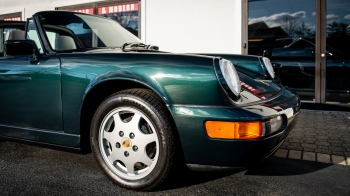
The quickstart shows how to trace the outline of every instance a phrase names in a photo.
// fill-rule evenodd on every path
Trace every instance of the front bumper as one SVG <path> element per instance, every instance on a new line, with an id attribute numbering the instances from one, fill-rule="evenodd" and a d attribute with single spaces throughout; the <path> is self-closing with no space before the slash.
<path id="1" fill-rule="evenodd" d="M 193 171 L 226 171 L 237 169 L 245 169 L 253 166 L 263 161 L 271 155 L 275 153 L 275 152 L 280 146 L 284 141 L 286 137 L 293 128 L 295 122 L 293 121 L 286 129 L 270 137 L 259 140 L 251 141 L 240 145 L 240 149 L 242 149 L 239 154 L 231 155 L 236 157 L 236 160 L 227 161 L 225 166 L 212 165 L 190 164 L 191 163 L 186 164 L 189 169 Z M 217 160 L 222 160 L 220 158 Z M 228 156 L 230 155 L 225 155 Z"/>
<path id="2" fill-rule="evenodd" d="M 204 128 L 204 124 L 207 120 L 230 121 L 252 121 L 259 120 L 264 121 L 264 119 L 269 118 L 271 114 L 265 115 L 257 114 L 243 108 L 230 108 L 208 107 L 170 107 L 174 117 L 181 141 L 183 153 L 187 166 L 192 170 L 208 171 L 217 170 L 226 170 L 236 168 L 246 168 L 251 167 L 259 163 L 275 152 L 282 143 L 294 126 L 295 120 L 292 120 L 297 116 L 297 111 L 286 120 L 286 125 L 280 130 L 264 137 L 259 139 L 249 140 L 234 140 L 212 139 L 207 136 Z M 276 111 L 275 114 L 281 114 L 281 112 Z"/>

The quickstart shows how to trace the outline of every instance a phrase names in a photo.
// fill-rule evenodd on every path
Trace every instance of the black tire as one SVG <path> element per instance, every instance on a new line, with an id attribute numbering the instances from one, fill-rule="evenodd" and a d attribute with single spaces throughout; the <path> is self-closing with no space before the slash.
<path id="1" fill-rule="evenodd" d="M 149 90 L 141 89 L 131 89 L 116 93 L 105 99 L 96 111 L 93 117 L 90 130 L 92 152 L 97 162 L 105 174 L 115 183 L 123 188 L 135 190 L 152 190 L 161 184 L 170 174 L 174 166 L 175 156 L 175 142 L 172 128 L 168 114 L 164 104 Z"/>

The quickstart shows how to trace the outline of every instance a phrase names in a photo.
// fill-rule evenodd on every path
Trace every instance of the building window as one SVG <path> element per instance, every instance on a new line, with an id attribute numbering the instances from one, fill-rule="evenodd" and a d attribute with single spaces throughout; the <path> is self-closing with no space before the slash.
<path id="1" fill-rule="evenodd" d="M 265 56 L 269 57 L 274 66 L 276 76 L 275 81 L 296 90 L 301 97 L 303 101 L 307 101 L 314 102 L 315 96 L 315 32 L 315 27 L 316 23 L 315 14 L 315 0 L 276 0 L 258 1 L 250 0 L 248 6 L 249 11 L 248 24 L 248 54 Z"/>
<path id="2" fill-rule="evenodd" d="M 326 103 L 333 104 L 350 104 L 350 51 L 348 46 L 350 45 L 350 1 L 334 0 L 326 0 L 326 21 L 324 21 L 326 24 L 326 83 Z"/>
<path id="3" fill-rule="evenodd" d="M 249 54 L 266 56 L 270 58 L 276 73 L 276 81 L 297 91 L 304 102 L 315 102 L 315 93 L 326 99 L 320 103 L 335 104 L 339 104 L 350 107 L 350 50 L 347 49 L 350 44 L 350 2 L 341 0 L 268 0 L 264 1 L 248 0 L 248 52 Z M 315 91 L 315 79 L 325 77 L 325 89 L 322 88 Z M 316 11 L 324 19 L 319 26 L 326 26 L 322 31 L 317 33 L 315 29 L 323 29 L 316 26 Z M 321 64 L 316 65 L 315 61 L 315 57 L 325 59 L 326 68 L 324 71 Z M 316 2 L 320 4 L 325 2 L 326 13 L 316 9 Z M 315 49 L 325 47 L 325 54 L 316 53 Z M 316 33 L 326 36 L 320 36 L 316 39 Z M 316 40 L 320 45 L 316 46 Z M 322 71 L 316 72 L 317 69 Z"/>
<path id="4" fill-rule="evenodd" d="M 119 1 L 98 2 L 86 4 L 69 6 L 55 8 L 58 10 L 68 10 L 68 11 L 84 13 L 89 14 L 99 15 L 116 21 L 130 32 L 136 36 L 139 36 L 139 2 L 126 1 L 124 2 L 119 0 Z"/>
<path id="5" fill-rule="evenodd" d="M 126 4 L 120 4 L 105 6 L 98 7 L 98 15 L 106 17 L 116 21 L 120 24 L 125 28 L 136 36 L 138 36 L 138 28 L 139 14 L 138 3 L 130 3 Z"/>

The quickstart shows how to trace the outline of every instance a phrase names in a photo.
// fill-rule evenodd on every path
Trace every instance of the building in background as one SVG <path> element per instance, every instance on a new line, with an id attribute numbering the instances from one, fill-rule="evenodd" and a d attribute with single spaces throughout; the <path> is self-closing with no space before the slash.
<path id="1" fill-rule="evenodd" d="M 0 10 L 0 20 L 25 20 L 36 12 L 44 10 L 65 10 L 98 15 L 109 18 L 118 22 L 145 43 L 159 46 L 161 50 L 184 53 L 227 53 L 260 55 L 269 57 L 273 63 L 276 74 L 276 81 L 297 91 L 303 100 L 303 105 L 311 104 L 312 107 L 344 106 L 350 108 L 350 51 L 348 47 L 350 43 L 350 1 L 346 0 L 206 0 L 111 0 L 107 1 L 89 0 L 53 0 L 49 1 L 33 0 L 19 0 L 15 1 L 2 0 Z"/>
<path id="2" fill-rule="evenodd" d="M 350 51 L 348 47 L 350 44 L 350 1 L 342 0 L 267 0 L 260 1 L 253 0 L 248 0 L 248 54 L 268 56 L 275 66 L 276 80 L 284 85 L 297 91 L 304 103 L 320 103 L 330 105 L 346 106 L 349 107 L 350 101 Z"/>

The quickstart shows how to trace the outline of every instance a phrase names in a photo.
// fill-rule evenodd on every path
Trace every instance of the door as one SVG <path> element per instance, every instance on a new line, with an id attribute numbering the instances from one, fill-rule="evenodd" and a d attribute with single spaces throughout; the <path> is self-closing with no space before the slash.
<path id="1" fill-rule="evenodd" d="M 58 57 L 52 56 L 46 56 L 44 55 L 36 61 L 31 61 L 28 56 L 0 56 L 0 132 L 3 127 L 13 127 L 31 129 L 43 129 L 47 131 L 63 131 L 62 118 L 61 83 L 60 66 L 60 61 Z M 35 26 L 36 25 L 28 25 L 28 34 L 31 39 L 35 40 L 40 50 L 42 47 L 41 42 L 39 41 Z"/>

